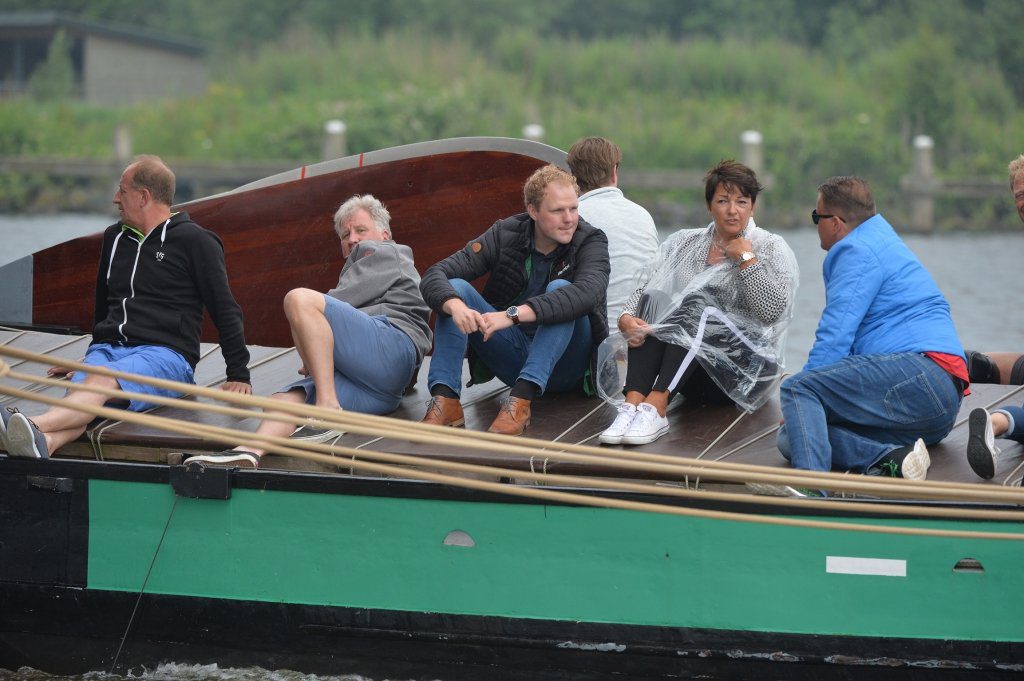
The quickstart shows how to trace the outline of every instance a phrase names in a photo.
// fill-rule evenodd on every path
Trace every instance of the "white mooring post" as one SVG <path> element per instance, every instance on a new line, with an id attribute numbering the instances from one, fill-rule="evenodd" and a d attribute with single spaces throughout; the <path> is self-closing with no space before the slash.
<path id="1" fill-rule="evenodd" d="M 763 139 L 763 135 L 759 131 L 753 130 L 746 130 L 741 135 L 741 143 L 742 147 L 741 162 L 750 168 L 761 178 L 764 170 Z"/>
<path id="2" fill-rule="evenodd" d="M 934 142 L 932 138 L 926 135 L 917 135 L 913 141 L 913 167 L 909 185 L 911 196 L 911 225 L 915 232 L 928 232 L 934 229 L 935 218 L 934 197 L 938 184 L 934 176 L 934 165 L 933 156 Z"/>
<path id="3" fill-rule="evenodd" d="M 342 121 L 337 119 L 327 120 L 324 126 L 324 137 L 322 151 L 322 160 L 326 161 L 343 157 L 347 154 L 346 145 L 346 137 L 347 125 Z"/>
<path id="4" fill-rule="evenodd" d="M 114 128 L 113 147 L 114 157 L 120 166 L 125 166 L 133 156 L 133 143 L 131 131 L 127 124 L 123 122 L 118 122 Z"/>
<path id="5" fill-rule="evenodd" d="M 544 137 L 545 131 L 542 125 L 535 123 L 524 125 L 522 132 L 523 136 L 525 139 L 537 142 L 542 142 Z"/>

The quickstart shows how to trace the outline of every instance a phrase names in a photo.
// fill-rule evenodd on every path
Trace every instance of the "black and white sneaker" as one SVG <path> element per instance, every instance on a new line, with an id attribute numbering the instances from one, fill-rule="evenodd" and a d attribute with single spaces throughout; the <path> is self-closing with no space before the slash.
<path id="1" fill-rule="evenodd" d="M 183 465 L 188 465 L 192 463 L 199 463 L 205 466 L 257 469 L 259 465 L 259 457 L 255 453 L 243 450 L 226 450 L 218 453 L 198 455 L 191 456 L 184 460 Z"/>
<path id="2" fill-rule="evenodd" d="M 1000 451 L 994 443 L 994 436 L 990 414 L 985 408 L 976 408 L 969 414 L 968 425 L 967 460 L 973 471 L 980 477 L 987 480 L 994 478 L 996 461 Z"/>
<path id="3" fill-rule="evenodd" d="M 44 434 L 23 413 L 14 412 L 9 414 L 5 427 L 7 440 L 6 445 L 9 456 L 14 457 L 42 459 L 49 458 L 49 453 Z"/>

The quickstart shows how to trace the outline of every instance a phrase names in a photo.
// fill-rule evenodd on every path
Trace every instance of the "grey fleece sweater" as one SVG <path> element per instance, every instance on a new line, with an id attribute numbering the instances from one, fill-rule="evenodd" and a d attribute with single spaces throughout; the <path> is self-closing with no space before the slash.
<path id="1" fill-rule="evenodd" d="M 390 241 L 364 241 L 358 242 L 342 268 L 337 286 L 325 294 L 349 304 L 370 316 L 384 315 L 391 324 L 409 336 L 416 348 L 417 361 L 421 361 L 431 347 L 432 337 L 428 322 L 430 312 L 419 291 L 420 277 L 415 267 L 411 248 Z"/>

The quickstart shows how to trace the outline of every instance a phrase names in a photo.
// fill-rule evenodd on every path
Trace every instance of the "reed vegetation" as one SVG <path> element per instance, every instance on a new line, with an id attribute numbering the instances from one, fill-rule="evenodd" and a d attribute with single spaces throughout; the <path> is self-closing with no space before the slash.
<path id="1" fill-rule="evenodd" d="M 0 155 L 38 155 L 89 158 L 111 157 L 114 125 L 129 125 L 136 149 L 175 159 L 278 159 L 304 163 L 319 160 L 324 121 L 338 117 L 347 124 L 350 153 L 445 137 L 482 135 L 520 137 L 525 123 L 542 123 L 546 142 L 564 149 L 580 136 L 598 134 L 613 138 L 623 147 L 626 168 L 703 168 L 740 152 L 740 133 L 751 128 L 764 134 L 766 169 L 773 177 L 770 199 L 774 206 L 804 207 L 813 201 L 814 186 L 827 175 L 854 173 L 870 178 L 882 202 L 900 201 L 900 177 L 910 171 L 912 137 L 926 133 L 936 138 L 935 163 L 941 176 L 1002 178 L 1008 160 L 1024 151 L 1024 116 L 997 62 L 962 57 L 948 35 L 923 27 L 889 44 L 860 54 L 829 56 L 821 50 L 780 39 L 673 37 L 663 34 L 585 39 L 542 36 L 526 28 L 504 31 L 488 42 L 401 26 L 377 33 L 356 28 L 329 35 L 302 25 L 254 51 L 210 60 L 211 82 L 204 95 L 125 108 L 88 107 L 66 98 L 25 98 L 0 101 Z M 31 205 L 34 186 L 46 178 L 0 178 L 0 202 L 10 210 Z M 1010 209 L 981 204 L 953 211 L 977 211 L 985 221 L 1008 219 Z"/>

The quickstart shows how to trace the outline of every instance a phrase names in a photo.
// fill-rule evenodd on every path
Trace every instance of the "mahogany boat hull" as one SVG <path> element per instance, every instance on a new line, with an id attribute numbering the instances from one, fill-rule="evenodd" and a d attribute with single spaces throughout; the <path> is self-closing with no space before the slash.
<path id="1" fill-rule="evenodd" d="M 267 178 L 226 193 L 176 206 L 222 239 L 233 293 L 244 311 L 246 339 L 251 344 L 287 347 L 293 344 L 280 304 L 286 291 L 303 286 L 323 291 L 334 287 L 342 263 L 339 240 L 333 229 L 333 215 L 340 203 L 352 195 L 370 193 L 385 203 L 391 214 L 394 239 L 413 248 L 419 272 L 458 249 L 498 219 L 524 210 L 522 188 L 526 177 L 546 163 L 564 164 L 565 153 L 541 143 L 500 138 L 464 138 L 409 145 L 353 156 L 298 169 Z M 103 233 L 74 239 L 36 253 L 33 258 L 32 323 L 41 326 L 76 327 L 86 332 L 92 328 L 95 280 Z M 203 341 L 216 342 L 215 330 L 207 318 L 204 324 Z"/>

